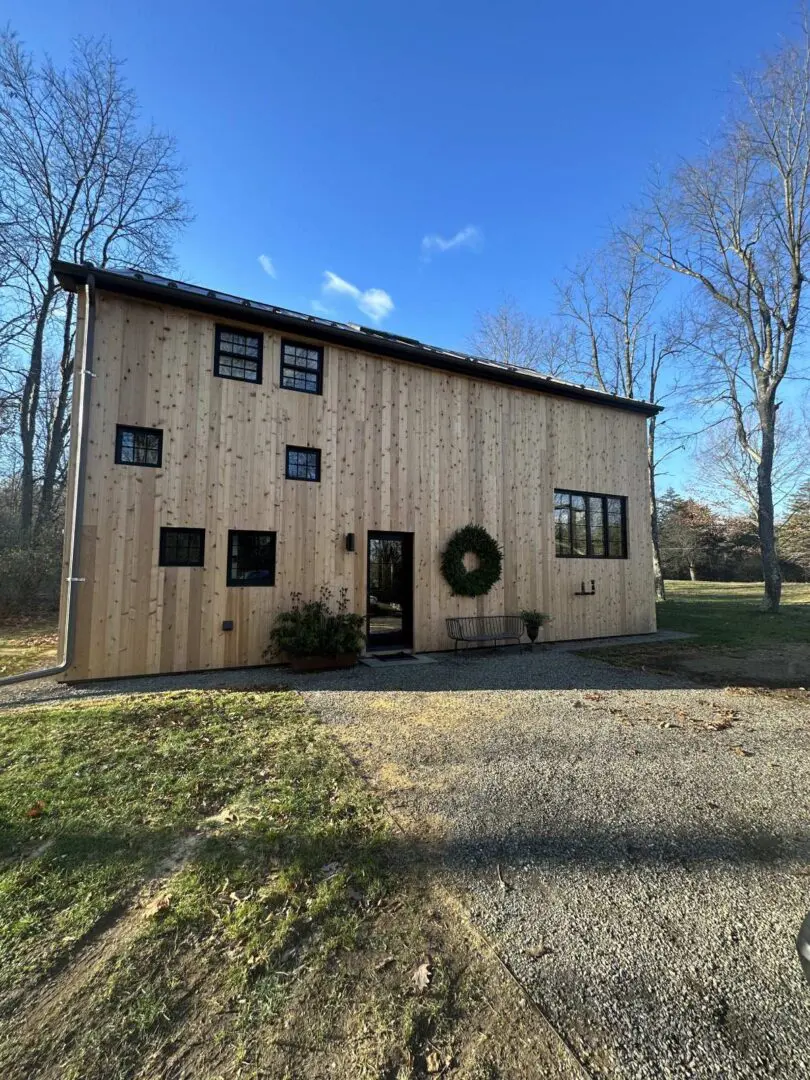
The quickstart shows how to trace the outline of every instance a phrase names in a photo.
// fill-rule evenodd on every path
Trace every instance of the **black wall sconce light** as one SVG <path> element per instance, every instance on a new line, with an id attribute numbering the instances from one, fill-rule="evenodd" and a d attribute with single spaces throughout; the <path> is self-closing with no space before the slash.
<path id="1" fill-rule="evenodd" d="M 355 551 L 355 533 L 347 533 L 345 539 L 345 550 L 351 553 Z"/>

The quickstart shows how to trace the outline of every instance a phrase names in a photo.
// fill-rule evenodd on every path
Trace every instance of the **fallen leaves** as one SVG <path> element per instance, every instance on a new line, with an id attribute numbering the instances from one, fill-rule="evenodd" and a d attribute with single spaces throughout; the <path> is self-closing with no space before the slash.
<path id="1" fill-rule="evenodd" d="M 748 757 L 753 756 L 753 751 L 747 749 L 740 745 L 732 746 L 731 750 L 741 757 Z"/>
<path id="2" fill-rule="evenodd" d="M 418 965 L 412 975 L 411 980 L 414 986 L 418 992 L 423 992 L 429 988 L 433 977 L 434 969 L 432 959 L 429 955 L 422 963 Z"/>
<path id="3" fill-rule="evenodd" d="M 45 805 L 43 801 L 37 800 L 26 812 L 25 816 L 30 819 L 35 819 L 41 817 L 45 810 Z"/>
<path id="4" fill-rule="evenodd" d="M 530 960 L 537 960 L 550 953 L 551 949 L 545 944 L 545 939 L 541 937 L 536 945 L 528 949 L 526 954 Z"/>
<path id="5" fill-rule="evenodd" d="M 507 882 L 505 880 L 502 875 L 500 864 L 498 863 L 496 868 L 498 881 L 501 891 L 505 894 L 512 886 Z"/>

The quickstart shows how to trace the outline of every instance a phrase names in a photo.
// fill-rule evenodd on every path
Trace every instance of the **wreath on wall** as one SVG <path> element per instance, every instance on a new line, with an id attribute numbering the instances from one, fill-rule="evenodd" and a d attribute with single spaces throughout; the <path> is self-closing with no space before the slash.
<path id="1" fill-rule="evenodd" d="M 454 595 L 474 597 L 486 594 L 501 577 L 503 553 L 496 540 L 481 526 L 471 524 L 457 530 L 451 537 L 441 557 L 441 570 Z M 479 559 L 479 565 L 474 569 L 468 570 L 464 563 L 465 554 L 474 554 Z"/>

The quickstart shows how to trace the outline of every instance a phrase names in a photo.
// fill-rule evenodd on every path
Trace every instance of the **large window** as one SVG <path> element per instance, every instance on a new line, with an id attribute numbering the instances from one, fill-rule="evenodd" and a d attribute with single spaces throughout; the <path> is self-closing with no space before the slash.
<path id="1" fill-rule="evenodd" d="M 244 531 L 230 530 L 228 536 L 228 559 L 227 586 L 273 586 L 275 581 L 276 532 Z"/>
<path id="2" fill-rule="evenodd" d="M 185 566 L 202 567 L 204 563 L 204 545 L 205 533 L 204 529 L 163 527 L 160 531 L 160 549 L 159 562 L 161 566 Z"/>
<path id="3" fill-rule="evenodd" d="M 224 326 L 216 326 L 215 338 L 214 375 L 221 377 L 261 384 L 262 378 L 262 352 L 263 338 L 262 334 L 239 330 Z"/>
<path id="4" fill-rule="evenodd" d="M 556 553 L 558 557 L 601 558 L 627 558 L 626 497 L 569 491 L 555 490 L 554 516 Z"/>
<path id="5" fill-rule="evenodd" d="M 292 446 L 286 446 L 286 478 L 316 482 L 320 481 L 321 459 L 321 453 L 320 449 Z"/>
<path id="6" fill-rule="evenodd" d="M 115 464 L 142 465 L 152 467 L 160 467 L 162 459 L 162 430 L 121 425 L 117 425 L 116 431 L 115 454 Z"/>
<path id="7" fill-rule="evenodd" d="M 313 394 L 322 394 L 323 348 L 300 342 L 281 340 L 281 366 L 280 383 L 282 388 L 290 389 Z"/>

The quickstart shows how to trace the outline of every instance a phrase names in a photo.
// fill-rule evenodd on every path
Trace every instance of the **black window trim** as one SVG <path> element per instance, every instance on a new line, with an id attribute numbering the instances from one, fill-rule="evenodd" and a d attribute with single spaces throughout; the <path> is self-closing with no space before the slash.
<path id="1" fill-rule="evenodd" d="M 557 558 L 616 560 L 625 560 L 629 557 L 627 527 L 627 496 L 606 493 L 563 488 L 554 488 L 554 510 L 556 510 L 556 495 L 581 496 L 585 501 L 586 531 L 586 554 L 578 554 L 573 551 L 573 516 L 570 512 L 570 503 L 568 527 L 570 552 L 561 554 L 557 549 L 556 528 L 556 518 L 554 524 L 554 550 Z M 619 500 L 621 504 L 622 554 L 617 555 L 610 554 L 608 526 L 608 503 L 610 499 Z M 603 554 L 593 554 L 592 543 L 590 523 L 590 505 L 588 500 L 592 499 L 602 499 L 602 508 Z"/>
<path id="2" fill-rule="evenodd" d="M 176 567 L 203 568 L 205 564 L 205 529 L 193 527 L 160 526 L 159 555 L 159 566 L 164 567 Z M 197 563 L 166 561 L 166 541 L 169 534 L 180 532 L 198 534 L 200 541 L 200 561 Z"/>
<path id="3" fill-rule="evenodd" d="M 263 355 L 264 335 L 261 331 L 251 330 L 235 325 L 216 323 L 215 328 L 214 359 L 213 373 L 215 377 L 223 378 L 253 386 L 262 385 L 263 371 Z M 258 353 L 256 358 L 257 368 L 257 380 L 246 379 L 220 370 L 221 338 L 222 331 L 239 334 L 243 336 L 256 339 L 258 343 Z M 231 356 L 235 359 L 241 359 L 234 354 L 226 353 L 227 356 Z"/>
<path id="4" fill-rule="evenodd" d="M 243 529 L 229 529 L 227 539 L 226 586 L 243 588 L 258 587 L 274 587 L 276 583 L 277 551 L 277 530 Z M 231 565 L 232 555 L 231 548 L 233 536 L 244 534 L 251 534 L 273 537 L 273 555 L 272 578 L 268 580 L 254 581 L 234 580 L 231 575 Z"/>
<path id="5" fill-rule="evenodd" d="M 323 389 L 324 347 L 307 341 L 290 338 L 281 338 L 280 345 L 280 367 L 279 371 L 280 389 L 315 395 L 322 395 Z M 314 373 L 311 368 L 304 367 L 291 363 L 285 363 L 285 346 L 306 348 L 318 352 L 319 360 L 317 371 L 317 386 L 316 390 L 310 390 L 284 385 L 284 371 L 285 367 L 310 374 Z"/>
<path id="6" fill-rule="evenodd" d="M 115 463 L 132 467 L 162 468 L 163 435 L 163 429 L 150 428 L 136 425 L 117 424 L 115 439 Z M 158 439 L 158 463 L 124 461 L 122 457 L 122 436 L 126 433 L 156 435 Z"/>
<path id="7" fill-rule="evenodd" d="M 316 447 L 292 445 L 288 444 L 285 448 L 285 478 L 292 480 L 313 483 L 319 483 L 321 480 L 321 449 Z M 291 474 L 289 458 L 290 452 L 295 452 L 315 455 L 316 471 L 316 477 L 313 479 Z"/>

